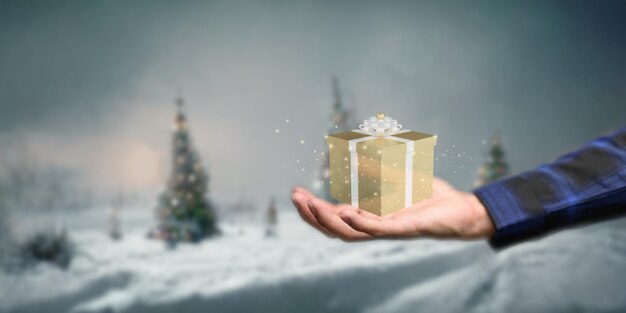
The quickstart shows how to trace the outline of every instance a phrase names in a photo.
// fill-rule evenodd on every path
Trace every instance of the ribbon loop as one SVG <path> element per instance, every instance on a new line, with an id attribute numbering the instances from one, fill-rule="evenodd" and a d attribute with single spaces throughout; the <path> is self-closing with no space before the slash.
<path id="1" fill-rule="evenodd" d="M 359 129 L 365 133 L 370 134 L 368 135 L 383 137 L 392 135 L 398 132 L 402 129 L 402 125 L 397 123 L 398 121 L 387 116 L 385 116 L 381 119 L 375 117 L 371 117 L 363 122 L 363 124 L 359 125 Z"/>

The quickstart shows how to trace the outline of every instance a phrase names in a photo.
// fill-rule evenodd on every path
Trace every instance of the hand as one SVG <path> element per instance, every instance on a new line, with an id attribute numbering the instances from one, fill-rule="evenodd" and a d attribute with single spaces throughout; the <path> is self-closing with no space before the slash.
<path id="1" fill-rule="evenodd" d="M 294 187 L 292 194 L 292 200 L 302 218 L 320 231 L 331 237 L 338 237 L 345 241 L 354 241 L 384 238 L 430 237 L 472 239 L 492 236 L 495 231 L 493 223 L 486 209 L 474 194 L 457 190 L 441 179 L 435 178 L 433 184 L 433 196 L 412 206 L 381 217 L 346 204 L 332 204 L 316 197 L 309 191 L 301 187 Z"/>

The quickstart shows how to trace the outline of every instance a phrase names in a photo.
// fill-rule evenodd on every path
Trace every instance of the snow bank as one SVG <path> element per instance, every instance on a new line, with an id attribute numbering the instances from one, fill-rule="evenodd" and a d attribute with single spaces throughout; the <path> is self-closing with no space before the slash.
<path id="1" fill-rule="evenodd" d="M 483 242 L 436 241 L 432 240 L 384 241 L 348 244 L 322 236 L 303 223 L 294 212 L 281 212 L 278 238 L 263 238 L 263 228 L 252 224 L 222 225 L 224 236 L 196 245 L 182 245 L 170 251 L 160 242 L 147 239 L 144 234 L 153 221 L 150 210 L 125 211 L 124 220 L 125 238 L 117 243 L 107 237 L 103 210 L 94 211 L 76 219 L 71 235 L 81 251 L 68 271 L 44 265 L 24 273 L 0 274 L 0 312 L 178 312 L 265 312 L 416 312 L 438 312 L 621 311 L 626 310 L 626 269 L 626 219 L 563 232 L 537 242 L 519 245 L 496 254 Z"/>

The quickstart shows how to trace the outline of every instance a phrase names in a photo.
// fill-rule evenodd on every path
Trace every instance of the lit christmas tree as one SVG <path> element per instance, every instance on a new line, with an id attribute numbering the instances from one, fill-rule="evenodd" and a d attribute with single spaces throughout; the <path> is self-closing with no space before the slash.
<path id="1" fill-rule="evenodd" d="M 488 159 L 479 170 L 479 178 L 476 184 L 477 186 L 481 186 L 502 178 L 509 174 L 509 166 L 505 159 L 505 153 L 501 143 L 500 137 L 498 133 L 496 133 L 491 140 L 491 146 L 488 153 Z"/>
<path id="2" fill-rule="evenodd" d="M 326 134 L 330 134 L 354 129 L 353 113 L 347 110 L 344 106 L 342 101 L 341 92 L 338 79 L 335 77 L 332 81 L 332 88 L 334 101 L 333 106 L 333 110 L 330 116 L 330 123 Z M 315 180 L 315 188 L 322 198 L 328 200 L 332 200 L 330 193 L 329 166 L 329 160 L 328 151 L 320 153 L 321 167 Z M 325 141 L 323 146 L 326 146 Z"/>
<path id="3" fill-rule="evenodd" d="M 171 244 L 175 244 L 180 241 L 196 242 L 202 239 L 219 233 L 216 223 L 215 211 L 206 197 L 208 182 L 208 177 L 201 164 L 199 156 L 192 147 L 186 118 L 182 110 L 183 100 L 179 97 L 176 101 L 177 111 L 173 129 L 173 148 L 172 171 L 166 188 L 160 196 L 157 211 L 159 222 L 158 229 L 151 235 L 165 240 Z"/>

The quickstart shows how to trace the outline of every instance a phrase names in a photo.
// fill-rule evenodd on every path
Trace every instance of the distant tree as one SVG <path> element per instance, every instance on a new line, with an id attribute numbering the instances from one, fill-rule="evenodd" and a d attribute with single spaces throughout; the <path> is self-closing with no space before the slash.
<path id="1" fill-rule="evenodd" d="M 122 232 L 120 218 L 119 216 L 121 208 L 123 204 L 123 198 L 120 193 L 115 199 L 111 201 L 111 206 L 109 216 L 109 236 L 114 240 L 120 240 L 122 237 Z"/>
<path id="2" fill-rule="evenodd" d="M 11 267 L 22 267 L 41 262 L 50 262 L 63 268 L 68 268 L 73 255 L 73 245 L 63 225 L 71 198 L 69 195 L 78 190 L 75 185 L 73 172 L 67 169 L 52 165 L 45 165 L 40 156 L 27 149 L 26 140 L 19 137 L 7 142 L 2 142 L 3 147 L 0 151 L 0 256 L 3 256 L 1 264 Z M 47 217 L 42 225 L 34 224 L 30 220 L 30 214 L 45 212 Z M 19 241 L 14 238 L 23 236 L 30 239 L 24 241 Z"/>
<path id="3" fill-rule="evenodd" d="M 497 133 L 491 138 L 490 147 L 488 152 L 487 161 L 479 168 L 479 177 L 476 185 L 481 186 L 502 178 L 509 174 L 509 165 L 506 160 L 499 133 Z"/>
<path id="4" fill-rule="evenodd" d="M 13 245 L 13 236 L 10 229 L 10 213 L 5 204 L 5 195 L 3 191 L 2 186 L 0 186 L 0 258 L 7 256 L 10 252 Z"/>
<path id="5" fill-rule="evenodd" d="M 275 199 L 273 196 L 272 198 L 269 205 L 265 215 L 266 215 L 266 227 L 265 236 L 268 237 L 273 237 L 277 236 L 277 232 L 278 216 Z"/>
<path id="6" fill-rule="evenodd" d="M 58 266 L 64 269 L 68 268 L 74 255 L 75 249 L 74 245 L 67 235 L 67 233 L 64 229 L 59 232 L 47 230 L 39 232 L 21 245 L 21 265 L 26 266 L 42 262 L 48 262 Z"/>
<path id="7" fill-rule="evenodd" d="M 342 99 L 342 92 L 337 78 L 333 76 L 332 83 L 333 102 L 332 111 L 329 117 L 329 123 L 326 135 L 350 130 L 356 128 L 356 124 L 354 121 L 354 110 L 348 110 L 345 106 Z M 314 183 L 315 184 L 314 189 L 319 193 L 321 197 L 327 200 L 332 201 L 330 194 L 330 181 L 329 177 L 330 169 L 329 170 L 330 163 L 327 148 L 323 149 L 319 156 L 321 163 L 321 165 L 316 175 Z M 323 147 L 327 147 L 326 141 L 324 143 Z"/>
<path id="8" fill-rule="evenodd" d="M 76 199 L 85 194 L 85 188 L 81 187 L 80 173 L 70 168 L 47 162 L 45 157 L 35 151 L 29 150 L 28 139 L 17 137 L 1 142 L 0 157 L 0 187 L 4 192 L 4 196 L 0 199 L 8 210 L 18 215 L 35 212 L 45 212 L 53 214 L 56 220 L 63 220 L 69 210 L 76 209 Z"/>

